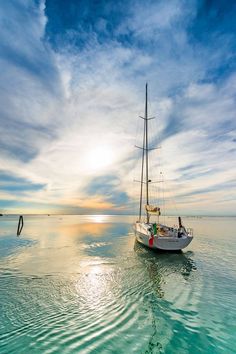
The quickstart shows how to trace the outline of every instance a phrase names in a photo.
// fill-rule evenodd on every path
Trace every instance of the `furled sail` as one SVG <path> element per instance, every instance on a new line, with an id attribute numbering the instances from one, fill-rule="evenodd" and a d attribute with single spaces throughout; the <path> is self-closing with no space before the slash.
<path id="1" fill-rule="evenodd" d="M 150 205 L 146 205 L 145 207 L 147 212 L 150 214 L 159 215 L 161 215 L 160 208 L 156 206 Z"/>

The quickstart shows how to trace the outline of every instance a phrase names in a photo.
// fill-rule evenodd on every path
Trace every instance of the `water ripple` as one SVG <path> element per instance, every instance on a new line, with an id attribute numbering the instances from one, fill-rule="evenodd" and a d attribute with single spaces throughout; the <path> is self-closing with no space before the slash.
<path id="1" fill-rule="evenodd" d="M 74 224 L 70 235 L 52 233 L 50 237 L 18 245 L 8 256 L 1 259 L 0 282 L 0 352 L 4 354 L 13 353 L 38 353 L 127 354 L 132 353 L 149 354 L 178 352 L 182 354 L 196 354 L 210 352 L 216 354 L 234 352 L 234 342 L 236 311 L 235 306 L 235 266 L 229 261 L 233 259 L 233 250 L 227 250 L 228 259 L 221 261 L 223 244 L 220 240 L 218 249 L 216 240 L 198 238 L 194 251 L 181 254 L 158 254 L 134 243 L 133 235 L 124 232 L 125 226 L 119 233 L 116 226 L 110 226 L 107 235 L 102 225 L 102 234 L 98 234 L 98 226 L 94 235 L 90 232 L 88 237 L 87 223 L 82 230 L 86 233 L 79 237 Z M 216 250 L 208 250 L 209 245 Z"/>

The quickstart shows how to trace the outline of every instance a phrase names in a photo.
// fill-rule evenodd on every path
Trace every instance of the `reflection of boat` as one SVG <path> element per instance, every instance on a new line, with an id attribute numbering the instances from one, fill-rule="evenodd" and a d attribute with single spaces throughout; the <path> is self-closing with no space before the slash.
<path id="1" fill-rule="evenodd" d="M 137 241 L 151 248 L 169 251 L 177 251 L 187 247 L 193 238 L 192 229 L 186 229 L 182 224 L 181 218 L 179 216 L 179 227 L 171 227 L 159 223 L 159 217 L 161 213 L 160 208 L 157 206 L 150 205 L 149 200 L 149 184 L 153 182 L 149 178 L 149 169 L 148 152 L 154 148 L 149 148 L 148 141 L 148 121 L 153 118 L 148 117 L 147 100 L 147 83 L 146 85 L 145 115 L 146 116 L 141 117 L 144 121 L 143 142 L 143 146 L 139 147 L 142 151 L 141 179 L 140 182 L 141 187 L 140 194 L 139 219 L 135 224 L 135 233 Z M 143 198 L 143 187 L 145 184 L 145 220 L 142 220 Z M 151 215 L 157 215 L 157 222 L 150 222 Z"/>
<path id="2" fill-rule="evenodd" d="M 158 295 L 158 297 L 163 297 L 164 295 L 162 284 L 164 284 L 169 276 L 173 273 L 177 278 L 180 274 L 185 280 L 189 277 L 191 273 L 197 269 L 195 263 L 191 257 L 192 252 L 180 253 L 171 253 L 165 254 L 159 253 L 158 257 L 154 257 L 154 252 L 149 252 L 136 241 L 134 247 L 134 249 L 139 258 L 144 264 L 155 287 L 155 291 Z"/>

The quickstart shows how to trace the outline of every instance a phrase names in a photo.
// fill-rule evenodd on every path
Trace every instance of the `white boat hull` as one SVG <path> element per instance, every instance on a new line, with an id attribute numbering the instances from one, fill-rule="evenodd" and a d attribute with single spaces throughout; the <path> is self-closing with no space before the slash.
<path id="1" fill-rule="evenodd" d="M 158 234 L 156 235 L 151 236 L 151 233 L 145 229 L 142 225 L 143 224 L 136 223 L 135 228 L 135 233 L 137 241 L 142 244 L 152 249 L 162 250 L 167 251 L 177 251 L 181 250 L 185 248 L 189 245 L 193 238 L 194 237 L 186 232 L 180 237 L 178 237 L 178 233 L 174 232 L 178 230 L 174 230 L 172 235 L 168 236 L 162 236 Z M 150 241 L 151 238 L 153 238 L 151 242 Z"/>

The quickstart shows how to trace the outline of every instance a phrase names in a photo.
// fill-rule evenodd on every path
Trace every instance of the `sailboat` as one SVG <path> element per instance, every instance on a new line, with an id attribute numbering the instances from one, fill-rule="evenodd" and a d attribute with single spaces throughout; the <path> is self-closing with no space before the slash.
<path id="1" fill-rule="evenodd" d="M 134 226 L 136 239 L 140 243 L 150 248 L 165 251 L 178 251 L 183 249 L 189 245 L 193 238 L 193 230 L 190 228 L 185 228 L 182 223 L 181 217 L 178 217 L 178 226 L 171 227 L 159 222 L 159 217 L 161 214 L 161 210 L 159 206 L 155 205 L 150 205 L 149 200 L 149 186 L 152 182 L 149 178 L 149 151 L 154 149 L 149 147 L 148 140 L 148 121 L 154 117 L 148 117 L 148 86 L 146 83 L 145 106 L 145 113 L 144 117 L 139 117 L 144 120 L 143 141 L 143 146 L 135 146 L 142 149 L 141 176 L 140 187 L 139 217 Z M 143 220 L 142 216 L 143 208 L 145 208 L 145 217 Z M 157 221 L 151 221 L 151 217 L 155 216 L 157 217 Z M 145 186 L 145 191 L 143 190 Z"/>

